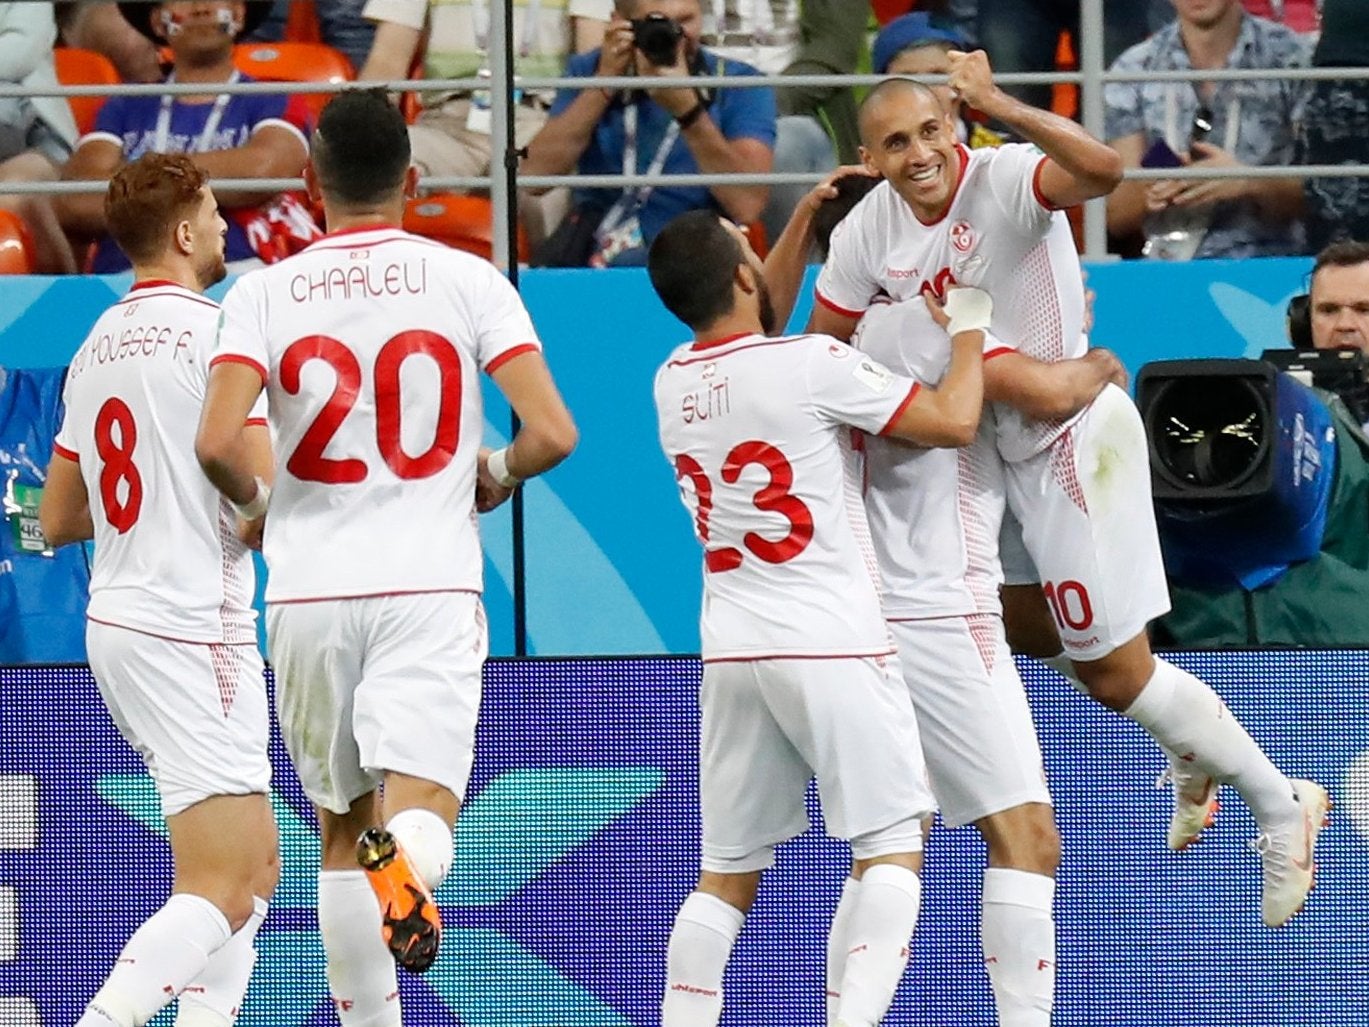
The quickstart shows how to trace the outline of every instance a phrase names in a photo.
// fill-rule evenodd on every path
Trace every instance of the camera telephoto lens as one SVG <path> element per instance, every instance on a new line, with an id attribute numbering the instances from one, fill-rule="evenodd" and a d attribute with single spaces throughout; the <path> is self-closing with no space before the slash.
<path id="1" fill-rule="evenodd" d="M 683 36 L 683 30 L 679 23 L 659 13 L 653 12 L 646 17 L 632 21 L 634 44 L 652 64 L 661 67 L 672 65 L 676 62 L 679 43 Z"/>
<path id="2" fill-rule="evenodd" d="M 1175 482 L 1204 487 L 1236 487 L 1253 473 L 1264 450 L 1266 428 L 1261 401 L 1251 383 L 1241 379 L 1224 379 L 1216 382 L 1194 378 L 1168 382 L 1149 409 L 1147 429 L 1162 473 Z"/>

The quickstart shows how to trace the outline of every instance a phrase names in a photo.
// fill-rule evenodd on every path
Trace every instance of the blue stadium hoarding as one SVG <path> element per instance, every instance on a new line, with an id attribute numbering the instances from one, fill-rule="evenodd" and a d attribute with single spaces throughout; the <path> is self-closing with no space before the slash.
<path id="1" fill-rule="evenodd" d="M 1237 797 L 1227 794 L 1217 825 L 1196 849 L 1177 856 L 1164 850 L 1167 795 L 1151 787 L 1162 760 L 1138 728 L 1091 705 L 1034 665 L 1027 671 L 1065 842 L 1057 910 L 1060 938 L 1057 1025 L 1128 1024 L 1174 1027 L 1336 1027 L 1369 1021 L 1369 652 L 1189 654 L 1176 659 L 1212 681 L 1283 768 L 1327 783 L 1338 803 L 1323 843 L 1318 886 L 1305 912 L 1281 932 L 1260 927 L 1253 823 Z M 699 664 L 689 657 L 491 662 L 471 796 L 461 823 L 454 873 L 439 895 L 448 925 L 441 962 L 423 978 L 405 977 L 403 991 L 411 1022 L 437 1027 L 640 1027 L 657 1022 L 666 940 L 674 910 L 692 884 L 697 851 L 695 704 Z M 83 667 L 0 669 L 0 1022 L 7 1027 L 70 1025 L 130 932 L 163 898 L 171 872 L 155 798 L 136 757 L 118 738 Z M 734 954 L 728 977 L 727 1025 L 820 1024 L 824 936 L 844 871 L 842 847 L 814 832 L 783 849 Z M 933 834 L 913 960 L 887 1024 L 982 1026 L 994 1022 L 977 944 L 979 845 L 972 830 Z M 284 876 L 260 939 L 261 960 L 240 1021 L 246 1027 L 321 1027 L 331 1023 L 313 905 L 318 852 L 316 831 L 278 744 L 275 798 L 282 829 Z"/>

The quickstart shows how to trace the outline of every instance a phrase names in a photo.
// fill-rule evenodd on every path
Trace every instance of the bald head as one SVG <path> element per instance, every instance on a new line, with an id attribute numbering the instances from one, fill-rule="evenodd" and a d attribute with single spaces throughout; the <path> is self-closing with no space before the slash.
<path id="1" fill-rule="evenodd" d="M 939 115 L 945 114 L 945 108 L 933 88 L 920 82 L 894 76 L 878 84 L 865 97 L 858 110 L 858 128 L 862 143 L 867 147 L 871 146 L 870 131 L 872 122 L 889 107 L 905 103 L 928 104 L 929 112 Z"/>

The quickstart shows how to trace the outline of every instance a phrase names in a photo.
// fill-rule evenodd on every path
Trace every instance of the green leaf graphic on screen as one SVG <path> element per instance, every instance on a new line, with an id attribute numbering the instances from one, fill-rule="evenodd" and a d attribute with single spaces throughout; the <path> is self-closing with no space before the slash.
<path id="1" fill-rule="evenodd" d="M 501 902 L 645 800 L 663 784 L 663 774 L 653 767 L 590 769 L 566 768 L 520 769 L 500 776 L 468 803 L 461 816 L 453 870 L 435 898 L 443 908 L 489 906 Z M 592 1027 L 630 1027 L 626 1018 L 511 938 L 489 929 L 447 928 L 438 962 L 421 980 L 468 1027 L 555 1027 L 568 1023 Z M 317 931 L 273 930 L 270 917 L 258 940 L 259 960 L 239 1024 L 290 1027 L 305 1023 L 327 998 L 323 951 Z M 314 909 L 319 858 L 318 834 L 274 792 L 272 801 L 280 831 L 282 871 L 272 910 Z M 146 775 L 105 775 L 95 783 L 100 798 L 163 838 L 166 831 L 154 785 Z M 482 986 L 488 978 L 499 982 L 497 987 Z M 166 1013 L 153 1023 L 172 1022 Z"/>

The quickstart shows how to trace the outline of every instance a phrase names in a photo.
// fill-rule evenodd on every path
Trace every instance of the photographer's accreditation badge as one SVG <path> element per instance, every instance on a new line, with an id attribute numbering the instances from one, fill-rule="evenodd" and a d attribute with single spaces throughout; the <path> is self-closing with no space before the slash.
<path id="1" fill-rule="evenodd" d="M 4 510 L 10 525 L 14 547 L 18 552 L 37 553 L 50 552 L 41 530 L 38 511 L 42 493 L 41 487 L 16 484 L 12 480 L 4 495 Z"/>

